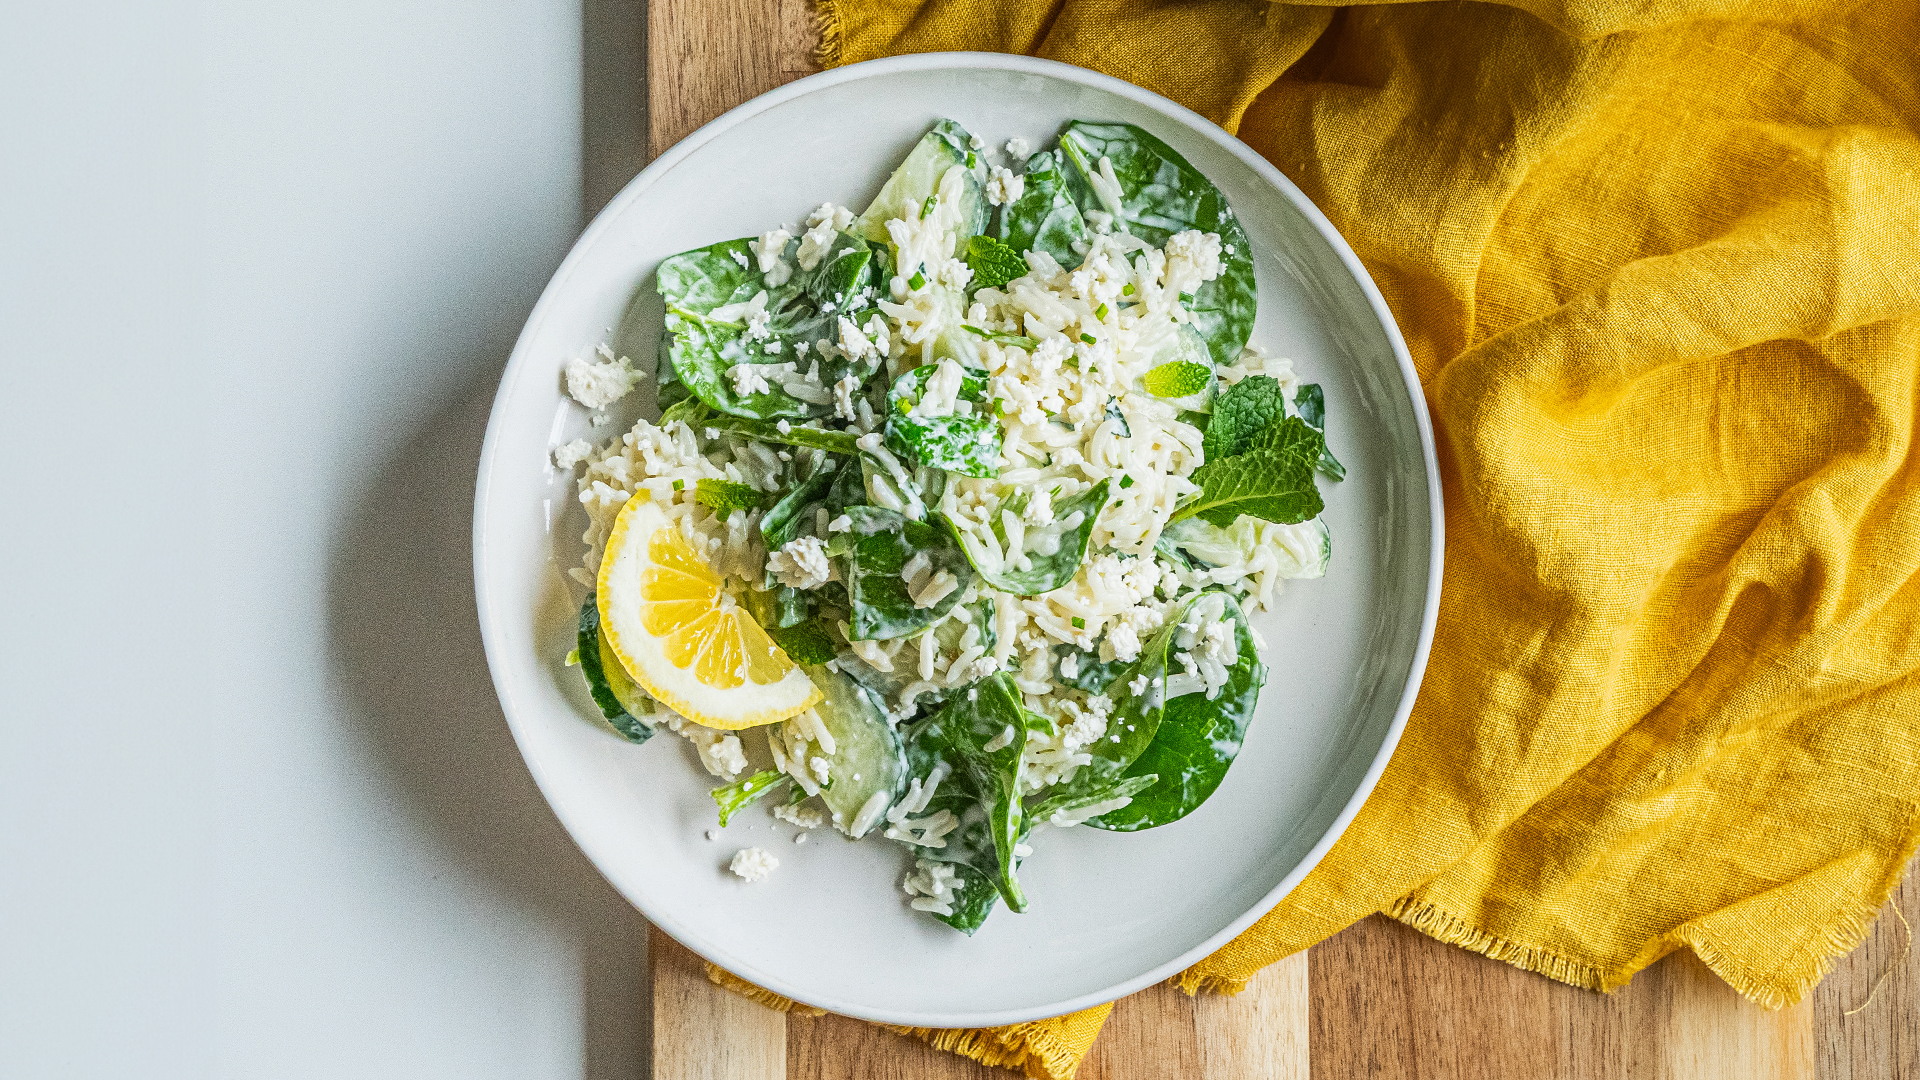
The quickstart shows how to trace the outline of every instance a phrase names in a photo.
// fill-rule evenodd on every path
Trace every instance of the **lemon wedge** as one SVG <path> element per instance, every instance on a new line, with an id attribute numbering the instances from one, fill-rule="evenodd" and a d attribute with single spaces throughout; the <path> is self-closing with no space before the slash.
<path id="1" fill-rule="evenodd" d="M 786 720 L 821 701 L 822 695 L 806 674 L 768 636 L 746 610 L 735 601 L 695 544 L 686 540 L 660 505 L 638 494 L 624 505 L 609 536 L 597 580 L 597 598 L 604 640 L 624 668 L 649 694 L 686 718 L 709 728 L 737 730 Z"/>

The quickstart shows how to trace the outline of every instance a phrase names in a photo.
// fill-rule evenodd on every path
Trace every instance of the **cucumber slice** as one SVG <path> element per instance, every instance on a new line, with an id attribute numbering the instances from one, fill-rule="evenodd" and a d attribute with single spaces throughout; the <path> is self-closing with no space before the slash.
<path id="1" fill-rule="evenodd" d="M 892 174 L 880 192 L 855 223 L 852 231 L 880 244 L 891 240 L 885 224 L 890 219 L 917 215 L 949 169 L 957 165 L 965 168 L 968 157 L 973 156 L 976 164 L 969 170 L 966 191 L 961 204 L 962 231 L 955 251 L 963 251 L 967 240 L 986 231 L 989 210 L 984 187 L 985 166 L 981 158 L 969 150 L 971 134 L 952 120 L 941 120 L 922 138 Z"/>
<path id="2" fill-rule="evenodd" d="M 590 595 L 581 609 L 577 635 L 577 657 L 591 694 L 608 724 L 618 733 L 635 744 L 646 742 L 655 733 L 644 717 L 653 712 L 653 700 L 635 684 L 599 633 L 599 614 L 595 597 Z"/>
<path id="3" fill-rule="evenodd" d="M 807 741 L 806 757 L 821 756 L 828 760 L 830 782 L 819 794 L 830 810 L 835 825 L 856 839 L 874 826 L 903 791 L 906 780 L 906 761 L 903 743 L 871 695 L 849 677 L 822 666 L 805 669 L 826 697 L 812 710 L 833 740 L 833 754 L 825 754 L 818 742 Z"/>

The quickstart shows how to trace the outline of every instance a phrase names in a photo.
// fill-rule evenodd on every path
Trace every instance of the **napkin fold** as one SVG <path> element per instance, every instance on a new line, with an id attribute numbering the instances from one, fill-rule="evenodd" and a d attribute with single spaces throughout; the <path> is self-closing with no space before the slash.
<path id="1" fill-rule="evenodd" d="M 1920 843 L 1920 177 L 1920 5 L 1911 0 L 1850 5 L 1787 0 L 1531 0 L 1340 7 L 1241 0 L 885 0 L 819 5 L 828 65 L 915 51 L 963 49 L 1028 53 L 1092 67 L 1173 98 L 1234 131 L 1299 185 L 1348 239 L 1384 293 L 1410 346 L 1434 418 L 1447 508 L 1447 555 L 1439 628 L 1419 702 L 1386 775 L 1340 843 L 1291 896 L 1229 945 L 1178 978 L 1184 988 L 1237 991 L 1262 967 L 1380 910 L 1439 938 L 1572 984 L 1606 991 L 1672 950 L 1689 947 L 1742 994 L 1771 1008 L 1797 1001 L 1864 932 Z M 918 1033 L 981 1060 L 1056 1079 L 1071 1075 L 1106 1013 L 1100 1009 L 1008 1030 Z"/>

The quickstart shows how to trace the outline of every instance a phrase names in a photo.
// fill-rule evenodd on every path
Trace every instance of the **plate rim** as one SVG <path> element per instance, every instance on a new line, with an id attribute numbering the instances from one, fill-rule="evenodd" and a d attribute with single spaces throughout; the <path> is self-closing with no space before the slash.
<path id="1" fill-rule="evenodd" d="M 1343 237 L 1300 189 L 1260 154 L 1204 116 L 1144 88 L 1083 67 L 1026 55 L 984 52 L 948 51 L 888 57 L 834 68 L 790 82 L 746 101 L 702 126 L 654 159 L 596 214 L 540 294 L 502 370 L 480 454 L 474 501 L 472 554 L 478 619 L 490 676 L 514 741 L 543 797 L 577 847 L 604 879 L 653 925 L 692 951 L 742 978 L 792 1000 L 856 1018 L 911 1027 L 971 1028 L 1004 1026 L 1068 1014 L 1117 1000 L 1178 973 L 1217 951 L 1275 907 L 1325 858 L 1374 790 L 1403 733 L 1425 675 L 1438 615 L 1444 554 L 1443 494 L 1431 419 L 1414 364 L 1396 322 L 1377 285 Z M 744 120 L 796 98 L 838 84 L 897 73 L 951 69 L 1012 71 L 1061 79 L 1121 96 L 1182 124 L 1234 156 L 1282 194 L 1324 239 L 1355 281 L 1387 337 L 1413 411 L 1428 485 L 1429 571 L 1419 631 L 1405 683 L 1387 732 L 1354 792 L 1316 843 L 1282 880 L 1247 911 L 1191 949 L 1140 974 L 1097 991 L 1034 1007 L 960 1012 L 890 1011 L 820 996 L 760 969 L 750 957 L 736 956 L 632 896 L 584 843 L 562 800 L 555 799 L 548 771 L 524 734 L 514 691 L 504 680 L 500 622 L 486 576 L 486 524 L 506 402 L 531 361 L 532 343 L 584 256 L 620 214 L 681 161 Z"/>

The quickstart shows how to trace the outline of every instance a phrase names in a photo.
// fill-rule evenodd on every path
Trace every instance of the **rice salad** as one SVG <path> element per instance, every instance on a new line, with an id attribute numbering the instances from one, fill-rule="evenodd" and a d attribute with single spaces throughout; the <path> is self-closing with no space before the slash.
<path id="1" fill-rule="evenodd" d="M 1148 829 L 1180 820 L 1212 795 L 1238 752 L 1266 673 L 1248 613 L 1271 606 L 1286 579 L 1321 577 L 1332 552 L 1316 475 L 1344 475 L 1325 443 L 1322 391 L 1249 341 L 1257 299 L 1250 242 L 1219 190 L 1172 149 L 1135 125 L 1074 122 L 1035 154 L 1019 139 L 997 150 L 945 119 L 926 132 L 863 213 L 824 203 L 803 221 L 665 259 L 656 276 L 667 309 L 653 378 L 660 413 L 599 446 L 580 439 L 554 449 L 554 464 L 577 474 L 587 550 L 573 576 L 588 589 L 574 655 L 605 720 L 634 743 L 664 729 L 689 739 L 712 775 L 720 825 L 757 801 L 783 822 L 901 844 L 909 904 L 971 935 L 997 904 L 1027 909 L 1017 870 L 1048 828 Z M 606 410 L 643 376 L 605 347 L 564 367 L 566 390 L 587 409 Z M 764 877 L 777 862 L 755 848 L 730 864 L 745 879 Z"/>

